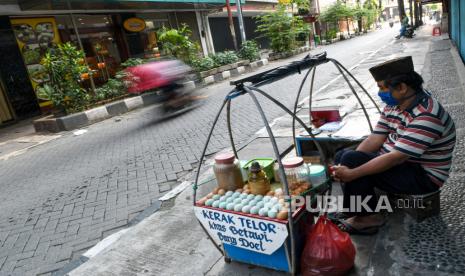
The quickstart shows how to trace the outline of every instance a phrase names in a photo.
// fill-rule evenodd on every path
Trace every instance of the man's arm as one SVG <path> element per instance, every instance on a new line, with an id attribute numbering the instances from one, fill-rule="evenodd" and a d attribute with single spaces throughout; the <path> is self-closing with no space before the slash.
<path id="1" fill-rule="evenodd" d="M 345 166 L 336 166 L 334 169 L 334 173 L 336 178 L 344 182 L 349 182 L 355 179 L 365 176 L 380 173 L 385 171 L 406 161 L 410 156 L 395 150 L 393 151 L 379 156 L 360 166 L 356 168 L 350 169 Z"/>
<path id="2" fill-rule="evenodd" d="M 376 152 L 380 149 L 384 142 L 387 136 L 388 135 L 382 134 L 370 134 L 357 148 L 356 150 L 359 151 L 367 153 L 371 153 Z"/>
<path id="3" fill-rule="evenodd" d="M 357 178 L 369 175 L 380 173 L 385 171 L 406 161 L 410 156 L 395 150 L 386 154 L 383 154 L 356 168 L 353 169 L 353 173 L 355 174 L 355 178 Z"/>

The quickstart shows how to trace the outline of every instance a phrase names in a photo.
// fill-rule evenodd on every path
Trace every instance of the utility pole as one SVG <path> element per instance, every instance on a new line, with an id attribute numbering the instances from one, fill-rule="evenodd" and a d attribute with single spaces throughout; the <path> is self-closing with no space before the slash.
<path id="1" fill-rule="evenodd" d="M 243 19 L 241 5 L 240 0 L 235 0 L 236 2 L 237 11 L 238 15 L 239 26 L 241 38 L 241 43 L 245 42 L 246 40 L 244 24 Z"/>
<path id="2" fill-rule="evenodd" d="M 233 42 L 235 50 L 238 51 L 239 49 L 236 36 L 235 31 L 232 14 L 230 4 L 230 0 L 226 0 L 226 5 L 228 16 L 229 26 Z"/>

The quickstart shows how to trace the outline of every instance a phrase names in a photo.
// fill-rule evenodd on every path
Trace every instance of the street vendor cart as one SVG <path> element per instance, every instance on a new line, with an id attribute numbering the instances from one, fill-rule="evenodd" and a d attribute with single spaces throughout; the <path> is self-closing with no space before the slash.
<path id="1" fill-rule="evenodd" d="M 305 237 L 314 221 L 315 213 L 308 210 L 314 203 L 314 196 L 331 192 L 332 187 L 328 168 L 336 147 L 350 146 L 361 141 L 356 139 L 341 139 L 322 134 L 317 135 L 318 129 L 313 127 L 311 122 L 305 123 L 297 114 L 301 93 L 308 76 L 312 73 L 309 100 L 311 110 L 316 66 L 330 62 L 334 64 L 349 86 L 359 104 L 371 130 L 370 112 L 366 109 L 349 78 L 356 83 L 379 111 L 377 104 L 369 94 L 348 70 L 335 60 L 326 57 L 326 53 L 314 56 L 307 55 L 304 59 L 242 79 L 231 82 L 234 88 L 225 98 L 213 122 L 200 160 L 194 185 L 193 201 L 195 214 L 201 225 L 215 246 L 224 256 L 226 262 L 233 261 L 251 264 L 294 274 L 298 271 L 300 258 L 305 242 Z M 254 166 L 262 169 L 270 180 L 271 189 L 268 193 L 254 194 L 254 190 L 248 186 L 252 180 L 247 181 L 247 174 L 252 175 L 254 168 L 245 166 L 249 160 L 241 160 L 232 132 L 230 118 L 231 105 L 235 98 L 245 95 L 249 95 L 260 114 L 274 153 L 271 169 L 275 168 L 275 176 L 269 170 L 268 164 L 261 160 Z M 307 186 L 295 186 L 288 170 L 306 166 L 297 157 L 289 161 L 283 160 L 283 154 L 279 152 L 275 136 L 258 99 L 256 93 L 260 94 L 283 110 L 292 117 L 292 136 L 297 155 L 313 155 L 312 163 L 319 163 L 319 180 Z M 216 125 L 225 107 L 227 124 L 231 146 L 231 154 L 215 157 L 215 161 L 219 164 L 215 173 L 216 177 L 200 183 L 201 166 L 204 161 L 209 143 Z M 302 72 L 307 70 L 295 99 L 294 109 L 290 110 L 259 87 L 282 79 L 293 74 Z M 246 181 L 237 187 L 229 189 L 221 186 L 221 181 L 229 181 L 238 175 L 231 174 L 229 178 L 220 178 L 220 168 L 234 168 L 236 163 L 242 168 L 240 181 Z M 197 197 L 199 186 L 208 182 L 219 185 L 209 193 Z M 305 135 L 296 137 L 296 122 L 305 131 Z M 304 202 L 297 202 L 298 196 L 304 196 Z M 301 171 L 295 174 L 300 177 Z"/>

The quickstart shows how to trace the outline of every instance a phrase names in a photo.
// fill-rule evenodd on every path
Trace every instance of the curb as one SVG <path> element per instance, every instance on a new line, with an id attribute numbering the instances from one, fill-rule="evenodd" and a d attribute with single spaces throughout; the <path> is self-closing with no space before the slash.
<path id="1" fill-rule="evenodd" d="M 157 93 L 152 92 L 137 96 L 136 96 L 113 102 L 92 109 L 77 113 L 58 118 L 54 118 L 52 115 L 33 121 L 34 128 L 36 132 L 46 131 L 56 133 L 62 131 L 69 131 L 90 125 L 102 121 L 106 119 L 126 113 L 130 111 L 151 105 L 160 102 L 161 98 Z M 190 81 L 184 84 L 189 87 L 195 86 L 194 82 Z"/>
<path id="2" fill-rule="evenodd" d="M 202 78 L 201 84 L 205 85 L 209 85 L 215 83 L 217 83 L 232 77 L 238 76 L 244 73 L 249 72 L 255 71 L 259 68 L 268 64 L 268 59 L 262 59 L 260 60 L 236 66 L 232 66 L 227 70 L 217 70 L 218 72 L 212 75 Z M 224 67 L 226 66 L 221 66 Z M 212 69 L 215 70 L 217 69 Z"/>
<path id="3" fill-rule="evenodd" d="M 283 53 L 270 53 L 269 56 L 269 61 L 273 61 L 275 60 L 287 58 L 306 52 L 310 51 L 310 46 L 306 46 L 295 49 L 289 52 Z"/>

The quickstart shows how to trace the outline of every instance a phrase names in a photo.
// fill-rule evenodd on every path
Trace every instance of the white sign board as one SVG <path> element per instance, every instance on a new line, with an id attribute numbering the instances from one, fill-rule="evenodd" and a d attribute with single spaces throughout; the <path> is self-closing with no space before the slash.
<path id="1" fill-rule="evenodd" d="M 229 213 L 217 210 L 199 207 L 194 207 L 194 211 L 198 219 L 213 238 L 218 240 L 223 243 L 253 251 L 269 255 L 273 254 L 276 250 L 280 248 L 286 239 L 288 235 L 286 224 Z"/>

